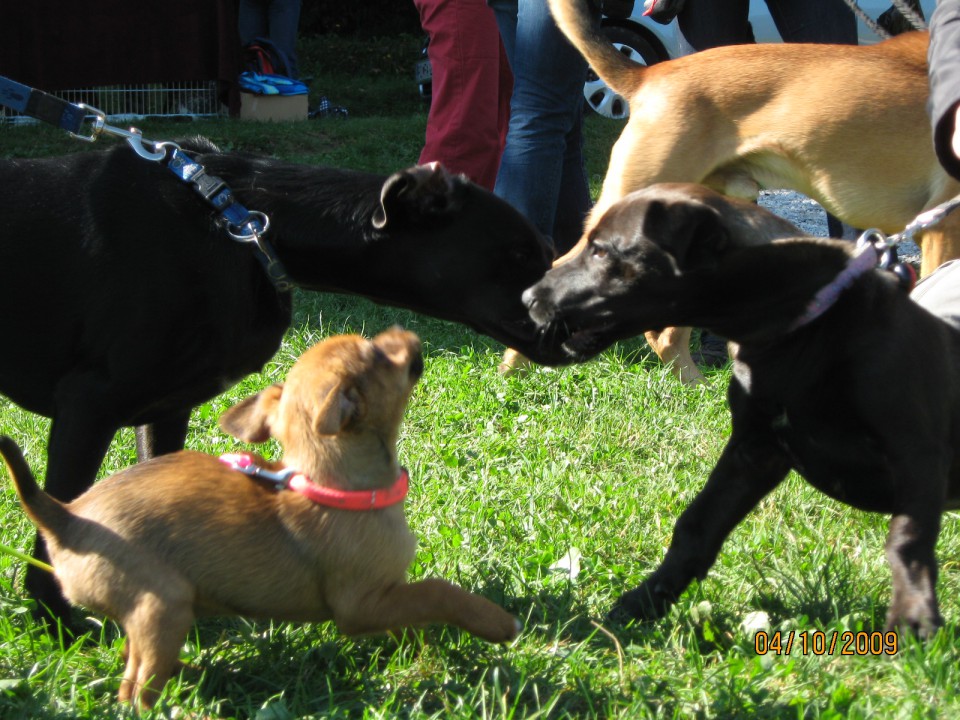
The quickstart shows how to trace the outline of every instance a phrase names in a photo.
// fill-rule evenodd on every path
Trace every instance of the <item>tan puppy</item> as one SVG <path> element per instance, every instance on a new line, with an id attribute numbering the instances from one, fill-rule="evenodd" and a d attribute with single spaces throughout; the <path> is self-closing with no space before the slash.
<path id="1" fill-rule="evenodd" d="M 554 265 L 580 253 L 590 232 L 609 207 L 630 192 L 661 182 L 697 182 L 729 196 L 755 200 L 761 188 L 798 190 L 850 225 L 897 233 L 923 211 L 960 193 L 960 185 L 943 172 L 934 154 L 925 107 L 928 95 L 926 54 L 928 41 L 927 33 L 909 33 L 872 46 L 765 44 L 721 47 L 650 66 L 638 65 L 617 51 L 592 24 L 584 0 L 548 0 L 559 27 L 608 85 L 630 101 L 630 117 L 613 150 L 600 196 L 586 224 L 584 239 Z M 661 333 L 646 333 L 651 345 L 685 383 L 703 380 L 689 353 L 689 329 L 670 328 Z M 946 260 L 960 257 L 960 213 L 918 239 L 923 253 L 921 275 L 927 274 Z M 509 350 L 502 367 L 516 365 L 516 357 Z"/>
<path id="2" fill-rule="evenodd" d="M 419 341 L 413 333 L 394 328 L 369 341 L 356 336 L 334 336 L 306 352 L 292 368 L 285 385 L 275 385 L 225 412 L 220 422 L 226 432 L 253 443 L 276 437 L 284 448 L 283 462 L 270 465 L 258 459 L 255 464 L 274 470 L 295 469 L 299 477 L 285 490 L 241 473 L 214 457 L 186 451 L 144 462 L 104 480 L 70 504 L 63 505 L 40 490 L 14 441 L 2 437 L 0 445 L 25 509 L 47 541 L 56 575 L 69 601 L 116 618 L 128 634 L 128 659 L 119 699 L 151 706 L 174 670 L 184 638 L 197 615 L 230 615 L 312 622 L 331 619 L 349 636 L 438 622 L 456 625 L 492 642 L 506 642 L 518 635 L 519 622 L 494 603 L 435 578 L 407 585 L 406 572 L 414 556 L 416 542 L 405 521 L 402 504 L 407 479 L 396 458 L 397 434 L 406 403 L 423 367 Z M 333 490 L 334 502 L 383 504 L 382 509 L 333 509 L 310 498 Z"/>

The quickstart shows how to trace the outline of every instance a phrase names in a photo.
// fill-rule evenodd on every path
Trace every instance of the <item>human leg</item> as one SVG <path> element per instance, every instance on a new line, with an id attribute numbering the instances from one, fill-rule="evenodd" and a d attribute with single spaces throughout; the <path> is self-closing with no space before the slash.
<path id="1" fill-rule="evenodd" d="M 269 28 L 267 10 L 267 5 L 261 0 L 240 0 L 238 10 L 238 29 L 241 45 L 245 45 L 251 42 L 256 38 L 266 36 Z"/>
<path id="2" fill-rule="evenodd" d="M 766 0 L 769 11 L 783 40 L 787 42 L 858 44 L 856 17 L 846 3 L 839 0 Z"/>
<path id="3" fill-rule="evenodd" d="M 677 20 L 683 46 L 689 51 L 697 51 L 715 47 L 736 44 L 747 44 L 755 42 L 752 29 L 748 21 L 749 9 L 749 0 L 686 0 L 683 8 L 677 16 Z"/>
<path id="4" fill-rule="evenodd" d="M 413 0 L 421 18 L 421 25 L 430 38 L 428 52 L 432 68 L 432 99 L 427 124 L 425 142 L 419 162 L 441 161 L 450 171 L 465 174 L 475 182 L 489 189 L 494 187 L 507 128 L 512 80 L 494 15 L 484 0 Z"/>
<path id="5" fill-rule="evenodd" d="M 269 38 L 286 56 L 289 62 L 288 75 L 293 78 L 299 78 L 299 69 L 296 49 L 300 11 L 301 7 L 301 0 L 272 0 L 269 4 Z"/>
<path id="6" fill-rule="evenodd" d="M 514 77 L 509 131 L 494 191 L 523 212 L 540 231 L 556 239 L 560 250 L 576 241 L 582 227 L 582 220 L 591 206 L 580 145 L 580 122 L 583 100 L 582 87 L 586 77 L 586 62 L 558 29 L 543 0 L 491 0 Z M 556 238 L 557 228 L 568 235 L 570 226 L 576 227 L 576 238 Z M 561 194 L 564 208 L 559 212 Z M 558 214 L 562 219 L 562 226 L 557 224 Z"/>

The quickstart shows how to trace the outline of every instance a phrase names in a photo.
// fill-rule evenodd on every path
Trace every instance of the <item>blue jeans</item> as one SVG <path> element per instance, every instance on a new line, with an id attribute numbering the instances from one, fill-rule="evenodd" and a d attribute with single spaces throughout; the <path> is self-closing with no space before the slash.
<path id="1" fill-rule="evenodd" d="M 586 62 L 554 24 L 545 0 L 487 0 L 494 11 L 514 80 L 507 137 L 494 192 L 517 208 L 545 235 L 552 238 L 558 252 L 563 253 L 579 240 L 591 202 L 582 151 L 583 88 L 587 70 Z"/>
<path id="2" fill-rule="evenodd" d="M 857 28 L 855 15 L 842 0 L 766 0 L 767 7 L 784 42 L 857 44 Z M 685 5 L 676 18 L 686 49 L 703 50 L 711 47 L 755 42 L 748 19 L 750 0 L 686 0 Z"/>
<path id="3" fill-rule="evenodd" d="M 299 70 L 296 49 L 301 0 L 240 0 L 238 12 L 238 28 L 241 45 L 245 45 L 260 37 L 267 38 L 281 51 L 286 55 L 290 65 L 288 75 L 293 78 L 299 78 Z"/>

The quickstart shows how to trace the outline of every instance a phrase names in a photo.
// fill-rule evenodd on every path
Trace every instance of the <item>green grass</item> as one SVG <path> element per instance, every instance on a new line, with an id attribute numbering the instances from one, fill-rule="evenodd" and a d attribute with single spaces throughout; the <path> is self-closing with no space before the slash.
<path id="1" fill-rule="evenodd" d="M 620 592 L 639 583 L 663 557 L 675 519 L 703 483 L 730 430 L 724 395 L 727 370 L 712 374 L 709 388 L 681 387 L 638 340 L 619 344 L 589 364 L 504 379 L 495 371 L 503 347 L 462 327 L 344 296 L 298 293 L 295 320 L 278 354 L 261 372 L 195 411 L 188 447 L 215 453 L 234 446 L 215 426 L 223 409 L 281 377 L 304 348 L 331 334 L 356 331 L 371 334 L 397 322 L 419 333 L 425 343 L 426 371 L 407 412 L 398 452 L 413 477 L 407 516 L 421 543 L 411 577 L 444 576 L 501 603 L 525 622 L 525 632 L 509 647 L 492 647 L 454 629 L 430 628 L 399 641 L 384 636 L 350 641 L 329 626 L 256 623 L 235 619 L 202 621 L 183 648 L 188 667 L 171 682 L 166 699 L 147 717 L 328 718 L 454 717 L 459 718 L 726 718 L 957 717 L 960 667 L 957 639 L 960 540 L 955 514 L 946 516 L 939 549 L 942 568 L 939 592 L 947 627 L 926 645 L 904 638 L 895 658 L 804 654 L 796 640 L 791 655 L 759 654 L 741 623 L 750 612 L 767 612 L 773 629 L 788 633 L 881 630 L 891 583 L 882 553 L 887 519 L 854 511 L 819 495 L 794 476 L 760 505 L 732 535 L 708 578 L 690 588 L 664 622 L 626 629 L 604 626 L 603 616 Z M 201 132 L 220 144 L 298 160 L 388 172 L 416 161 L 426 115 L 407 69 L 416 57 L 416 38 L 392 43 L 391 60 L 362 65 L 363 48 L 317 40 L 308 51 L 315 89 L 350 107 L 350 120 L 267 125 L 222 121 L 140 123 L 146 136 L 157 140 Z M 120 632 L 106 621 L 89 642 L 63 648 L 33 625 L 22 589 L 23 563 L 0 555 L 0 718 L 127 718 L 135 714 L 113 702 L 122 669 Z M 0 155 L 41 156 L 88 149 L 50 128 L 0 128 Z M 0 398 L 0 429 L 21 443 L 37 473 L 43 473 L 47 423 Z M 1 543 L 29 549 L 33 532 L 5 478 L 0 495 Z M 598 185 L 618 125 L 590 118 L 587 153 L 594 185 Z M 134 462 L 132 432 L 123 431 L 111 448 L 104 475 Z M 580 555 L 578 575 L 550 569 L 573 549 Z"/>

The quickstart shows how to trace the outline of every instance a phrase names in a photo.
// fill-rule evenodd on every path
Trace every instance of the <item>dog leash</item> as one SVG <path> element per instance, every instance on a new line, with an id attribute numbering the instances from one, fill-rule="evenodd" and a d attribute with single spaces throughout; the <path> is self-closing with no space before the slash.
<path id="1" fill-rule="evenodd" d="M 44 562 L 30 556 L 16 549 L 0 543 L 0 552 L 10 555 L 15 558 L 33 565 L 47 572 L 53 573 L 54 571 L 52 566 Z"/>
<path id="2" fill-rule="evenodd" d="M 290 467 L 279 471 L 272 471 L 257 464 L 253 456 L 248 453 L 229 453 L 221 456 L 219 460 L 230 468 L 272 485 L 277 490 L 288 489 L 303 495 L 317 504 L 338 509 L 361 511 L 377 510 L 398 504 L 404 500 L 408 493 L 409 485 L 409 475 L 403 467 L 397 479 L 389 488 L 361 491 L 341 490 L 317 484 L 304 474 Z"/>
<path id="3" fill-rule="evenodd" d="M 873 32 L 881 39 L 887 39 L 892 36 L 889 32 L 859 7 L 857 0 L 843 0 L 849 9 Z M 923 17 L 917 13 L 907 4 L 905 0 L 891 0 L 892 4 L 911 25 L 914 29 L 923 30 L 928 27 Z"/>
<path id="4" fill-rule="evenodd" d="M 160 142 L 145 140 L 140 129 L 132 128 L 127 130 L 107 124 L 105 112 L 83 103 L 71 103 L 44 92 L 0 76 L 0 104 L 67 131 L 73 138 L 92 143 L 105 134 L 123 138 L 139 157 L 154 162 L 163 162 L 176 178 L 189 185 L 218 213 L 217 222 L 234 241 L 251 245 L 256 251 L 255 255 L 278 292 L 289 292 L 295 286 L 266 236 L 270 226 L 269 216 L 261 212 L 248 210 L 236 199 L 232 191 L 221 178 L 207 174 L 203 165 L 185 153 L 177 143 L 166 141 Z M 88 118 L 92 118 L 91 130 L 86 135 L 81 131 Z"/>

